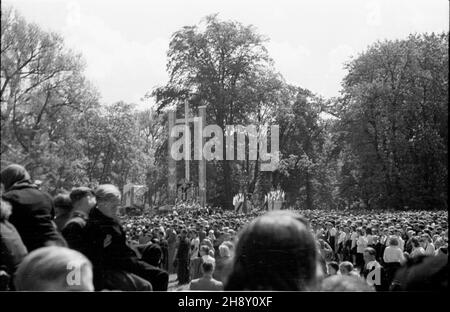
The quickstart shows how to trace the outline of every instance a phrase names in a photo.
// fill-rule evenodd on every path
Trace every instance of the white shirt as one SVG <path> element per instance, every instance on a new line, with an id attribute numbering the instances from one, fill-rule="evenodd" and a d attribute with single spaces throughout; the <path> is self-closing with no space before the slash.
<path id="1" fill-rule="evenodd" d="M 351 241 L 352 241 L 351 248 L 354 248 L 356 246 L 357 234 L 356 232 L 353 232 L 350 237 Z"/>
<path id="2" fill-rule="evenodd" d="M 414 248 L 411 253 L 410 256 L 412 258 L 419 257 L 417 256 L 425 255 L 425 251 L 424 248 L 420 247 L 416 248 Z"/>
<path id="3" fill-rule="evenodd" d="M 194 259 L 198 257 L 199 248 L 200 244 L 200 239 L 198 237 L 191 240 L 191 248 L 192 250 L 191 259 Z M 192 247 L 193 245 L 193 249 Z"/>
<path id="4" fill-rule="evenodd" d="M 367 237 L 365 236 L 360 236 L 357 241 L 356 243 L 357 245 L 357 253 L 364 253 L 364 251 L 367 247 L 368 243 Z"/>
<path id="5" fill-rule="evenodd" d="M 431 243 L 429 243 L 426 248 L 425 250 L 425 254 L 428 255 L 435 255 L 435 248 L 433 244 Z"/>
<path id="6" fill-rule="evenodd" d="M 389 246 L 385 248 L 384 252 L 383 259 L 385 263 L 392 263 L 396 262 L 400 263 L 404 262 L 405 259 L 402 250 L 397 246 Z"/>
<path id="7" fill-rule="evenodd" d="M 341 232 L 338 239 L 338 244 L 342 243 L 344 242 L 346 237 L 346 233 L 345 232 Z"/>
<path id="8" fill-rule="evenodd" d="M 337 233 L 336 227 L 335 229 L 334 227 L 330 229 L 330 236 L 336 236 L 336 231 Z"/>

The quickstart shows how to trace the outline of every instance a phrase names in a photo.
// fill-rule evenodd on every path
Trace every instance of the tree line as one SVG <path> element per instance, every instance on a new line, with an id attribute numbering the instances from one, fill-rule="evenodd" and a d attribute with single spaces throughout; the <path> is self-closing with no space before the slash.
<path id="1" fill-rule="evenodd" d="M 434 34 L 413 34 L 404 39 L 375 42 L 346 64 L 348 72 L 342 83 L 341 96 L 327 99 L 304 88 L 287 83 L 277 70 L 265 46 L 268 40 L 252 26 L 233 21 L 221 21 L 217 15 L 206 16 L 198 25 L 184 27 L 172 35 L 167 54 L 168 83 L 148 91 L 145 97 L 154 99 L 156 107 L 138 111 L 133 103 L 119 102 L 101 105 L 99 93 L 85 77 L 83 57 L 65 46 L 63 38 L 59 34 L 43 31 L 37 24 L 29 23 L 13 9 L 6 7 L 1 12 L 1 164 L 18 163 L 25 165 L 35 179 L 43 180 L 45 189 L 53 194 L 80 185 L 95 185 L 99 183 L 113 183 L 122 188 L 126 183 L 146 184 L 149 188 L 149 200 L 155 204 L 163 204 L 167 185 L 167 108 L 177 108 L 181 115 L 187 100 L 195 115 L 200 105 L 207 105 L 207 123 L 219 125 L 222 129 L 231 124 L 280 125 L 280 164 L 274 172 L 260 171 L 261 160 L 213 161 L 207 163 L 207 191 L 209 204 L 230 207 L 233 195 L 243 186 L 259 203 L 271 186 L 280 184 L 286 193 L 288 204 L 306 208 L 345 208 L 349 207 L 442 209 L 447 207 L 448 169 L 448 33 Z M 192 179 L 196 180 L 196 162 L 192 160 Z M 178 176 L 182 178 L 184 162 L 180 162 Z M 154 203 L 157 192 L 161 195 L 158 203 Z M 324 113 L 334 118 L 323 118 Z"/>

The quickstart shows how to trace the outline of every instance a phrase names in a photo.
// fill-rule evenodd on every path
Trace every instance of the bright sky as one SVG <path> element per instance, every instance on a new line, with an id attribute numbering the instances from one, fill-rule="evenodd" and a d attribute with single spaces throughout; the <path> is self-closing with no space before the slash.
<path id="1" fill-rule="evenodd" d="M 140 102 L 142 97 L 156 86 L 165 84 L 168 78 L 166 71 L 166 54 L 171 34 L 183 26 L 196 24 L 206 15 L 218 13 L 221 19 L 231 19 L 255 26 L 259 32 L 271 38 L 267 48 L 277 67 L 288 82 L 298 85 L 326 97 L 337 96 L 344 76 L 343 63 L 377 40 L 403 38 L 412 33 L 449 31 L 449 0 L 443 0 L 296 0 L 95 0 L 7 0 L 3 2 L 14 7 L 30 21 L 36 22 L 45 29 L 62 33 L 68 46 L 83 54 L 87 64 L 86 75 L 101 92 L 102 102 L 108 104 L 121 100 L 138 104 L 142 108 L 151 103 Z"/>

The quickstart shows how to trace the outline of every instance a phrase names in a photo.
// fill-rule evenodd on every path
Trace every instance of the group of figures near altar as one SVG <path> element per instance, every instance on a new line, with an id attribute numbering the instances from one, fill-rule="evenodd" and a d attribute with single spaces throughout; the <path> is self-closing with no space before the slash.
<path id="1" fill-rule="evenodd" d="M 267 211 L 278 210 L 283 209 L 283 205 L 285 201 L 285 192 L 282 190 L 280 185 L 275 189 L 273 186 L 270 191 L 265 195 L 263 209 Z M 234 209 L 236 213 L 243 213 L 245 214 L 253 210 L 253 205 L 251 199 L 251 194 L 245 194 L 243 190 L 242 190 L 233 197 L 233 203 Z"/>

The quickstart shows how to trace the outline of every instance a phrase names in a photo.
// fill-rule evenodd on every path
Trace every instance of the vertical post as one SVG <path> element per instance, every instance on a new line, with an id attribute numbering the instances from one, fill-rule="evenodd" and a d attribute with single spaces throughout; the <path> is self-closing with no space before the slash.
<path id="1" fill-rule="evenodd" d="M 191 150 L 186 147 L 190 146 L 190 136 L 185 133 L 185 142 L 184 146 L 185 152 L 185 178 L 186 182 L 190 182 L 190 163 L 189 161 L 191 157 L 190 156 Z M 189 106 L 188 101 L 185 101 L 185 119 L 184 117 L 185 123 L 185 131 L 189 131 Z"/>
<path id="2" fill-rule="evenodd" d="M 201 206 L 205 208 L 206 202 L 206 161 L 204 157 L 203 158 L 203 153 L 200 154 L 201 158 L 199 160 L 199 201 Z M 198 128 L 199 132 L 197 135 L 197 140 L 201 140 L 201 148 L 203 148 L 204 144 L 203 129 L 206 124 L 206 106 L 200 106 L 199 109 L 200 120 L 200 124 Z"/>
<path id="3" fill-rule="evenodd" d="M 174 204 L 177 194 L 177 180 L 176 163 L 175 159 L 171 156 L 171 149 L 174 139 L 171 135 L 171 131 L 175 124 L 175 111 L 169 111 L 168 116 L 168 131 L 169 129 L 168 136 L 169 134 L 168 141 L 168 195 L 169 203 Z"/>

